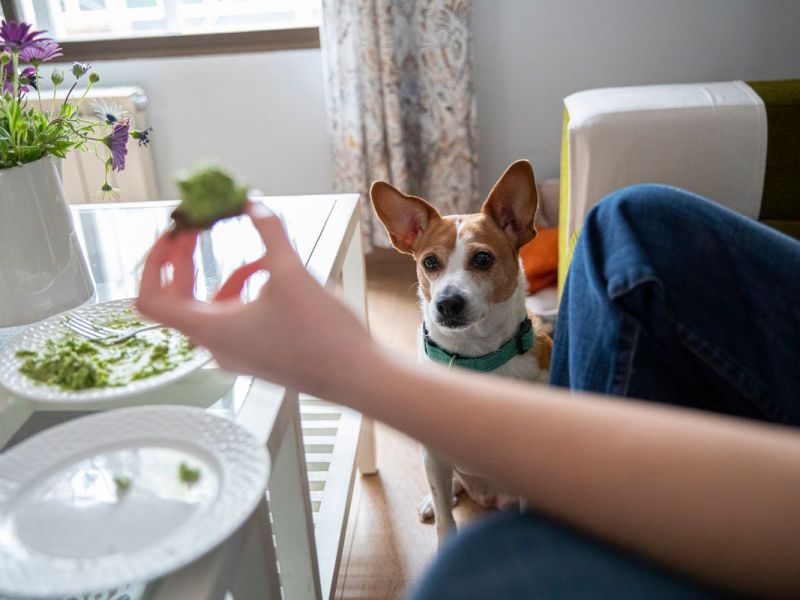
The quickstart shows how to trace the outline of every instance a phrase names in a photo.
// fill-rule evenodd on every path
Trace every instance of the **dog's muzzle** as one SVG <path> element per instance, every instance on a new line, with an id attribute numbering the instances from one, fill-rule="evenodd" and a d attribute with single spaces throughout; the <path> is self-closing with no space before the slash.
<path id="1" fill-rule="evenodd" d="M 459 292 L 445 291 L 439 295 L 435 303 L 436 313 L 436 322 L 440 325 L 449 328 L 459 328 L 467 325 L 466 316 L 466 312 L 467 302 Z"/>

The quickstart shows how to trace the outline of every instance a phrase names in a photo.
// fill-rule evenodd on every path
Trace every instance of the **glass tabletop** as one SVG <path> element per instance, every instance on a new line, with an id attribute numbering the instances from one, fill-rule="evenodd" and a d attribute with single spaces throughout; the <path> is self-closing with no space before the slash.
<path id="1" fill-rule="evenodd" d="M 136 296 L 144 258 L 157 237 L 170 223 L 169 215 L 178 203 L 171 201 L 142 203 L 75 205 L 72 210 L 77 234 L 88 261 L 96 286 L 95 302 L 99 302 Z M 211 230 L 201 234 L 195 256 L 197 272 L 196 296 L 208 299 L 235 268 L 260 256 L 264 251 L 264 245 L 247 218 L 241 217 L 220 222 Z M 284 221 L 288 234 L 305 264 L 308 261 L 335 202 L 335 198 L 305 196 L 301 197 L 266 198 L 257 199 L 278 213 Z M 264 276 L 251 278 L 244 293 L 251 297 L 263 284 Z"/>

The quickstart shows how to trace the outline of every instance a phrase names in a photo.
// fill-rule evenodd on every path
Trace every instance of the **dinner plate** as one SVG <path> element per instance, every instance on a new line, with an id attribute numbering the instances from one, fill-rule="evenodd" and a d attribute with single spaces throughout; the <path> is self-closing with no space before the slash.
<path id="1" fill-rule="evenodd" d="M 0 594 L 28 597 L 58 597 L 153 580 L 188 564 L 224 541 L 248 518 L 264 494 L 269 470 L 268 455 L 253 435 L 233 421 L 193 407 L 149 406 L 118 409 L 80 418 L 33 436 L 0 456 Z"/>
<path id="2" fill-rule="evenodd" d="M 83 402 L 94 402 L 126 397 L 153 390 L 182 378 L 200 367 L 211 359 L 210 351 L 196 346 L 190 359 L 163 373 L 134 381 L 122 386 L 68 390 L 38 382 L 21 373 L 19 369 L 25 359 L 15 355 L 20 350 L 38 351 L 44 348 L 47 340 L 58 336 L 69 330 L 67 320 L 72 313 L 93 322 L 102 323 L 121 315 L 137 317 L 131 298 L 96 304 L 87 304 L 67 313 L 57 315 L 27 328 L 6 343 L 0 350 L 0 384 L 16 395 L 34 400 L 43 405 L 79 404 Z M 138 335 L 149 335 L 145 332 Z"/>

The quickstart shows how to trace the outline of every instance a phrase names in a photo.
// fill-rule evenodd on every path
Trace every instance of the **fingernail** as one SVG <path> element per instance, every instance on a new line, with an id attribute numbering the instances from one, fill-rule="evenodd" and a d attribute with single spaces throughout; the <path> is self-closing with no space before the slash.
<path id="1" fill-rule="evenodd" d="M 264 218 L 274 216 L 277 214 L 271 209 L 262 203 L 260 202 L 256 202 L 250 201 L 250 209 L 249 211 L 252 216 L 259 218 Z"/>

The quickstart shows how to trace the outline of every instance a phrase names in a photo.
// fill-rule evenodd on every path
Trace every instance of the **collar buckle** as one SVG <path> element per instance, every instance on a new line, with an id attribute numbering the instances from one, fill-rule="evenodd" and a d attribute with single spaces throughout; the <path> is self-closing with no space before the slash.
<path id="1" fill-rule="evenodd" d="M 532 320 L 527 316 L 520 324 L 515 335 L 515 340 L 518 352 L 518 354 L 525 354 L 529 348 L 525 348 L 525 337 L 532 328 Z"/>

